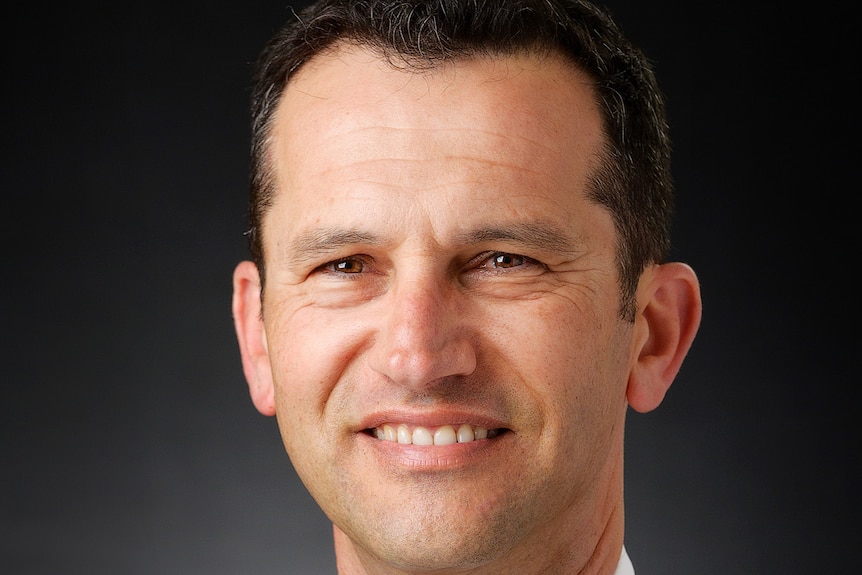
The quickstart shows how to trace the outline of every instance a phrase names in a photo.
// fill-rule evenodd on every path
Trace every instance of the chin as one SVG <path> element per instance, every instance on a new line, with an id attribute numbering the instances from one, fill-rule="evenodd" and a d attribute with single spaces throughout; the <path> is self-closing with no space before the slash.
<path id="1" fill-rule="evenodd" d="M 523 522 L 512 521 L 512 513 L 506 514 L 508 519 L 490 517 L 480 518 L 467 512 L 478 503 L 456 505 L 448 509 L 402 509 L 400 513 L 393 513 L 373 526 L 366 523 L 354 531 L 358 538 L 352 538 L 379 560 L 406 572 L 417 572 L 449 569 L 454 570 L 475 568 L 501 559 L 509 552 L 513 543 L 524 537 Z"/>
<path id="2" fill-rule="evenodd" d="M 397 542 L 389 541 L 380 552 L 383 561 L 406 572 L 415 571 L 450 569 L 468 569 L 487 564 L 499 558 L 504 552 L 503 547 L 495 537 L 493 530 L 483 530 L 478 537 L 475 532 L 460 534 L 449 533 L 444 536 L 435 535 L 429 532 L 440 527 L 429 527 L 417 537 L 409 537 Z"/>

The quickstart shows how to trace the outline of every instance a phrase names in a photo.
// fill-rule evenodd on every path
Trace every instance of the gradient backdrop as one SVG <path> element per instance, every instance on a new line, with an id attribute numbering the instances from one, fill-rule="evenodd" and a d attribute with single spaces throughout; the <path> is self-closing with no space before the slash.
<path id="1" fill-rule="evenodd" d="M 283 452 L 274 420 L 258 415 L 247 396 L 229 311 L 232 268 L 246 256 L 244 237 L 247 163 L 247 89 L 252 59 L 289 12 L 287 0 L 264 2 L 31 3 L 4 9 L 2 221 L 2 356 L 0 397 L 0 572 L 6 574 L 255 575 L 335 573 L 329 525 L 301 486 Z M 858 337 L 858 227 L 849 224 L 859 190 L 857 171 L 859 77 L 857 19 L 837 3 L 818 3 L 796 12 L 789 4 L 608 1 L 620 24 L 654 61 L 669 101 L 679 199 L 674 256 L 693 265 L 702 279 L 705 308 L 701 333 L 664 405 L 650 415 L 631 414 L 627 435 L 627 546 L 640 575 L 800 574 L 850 572 L 860 537 L 860 436 L 855 419 L 859 396 Z"/>

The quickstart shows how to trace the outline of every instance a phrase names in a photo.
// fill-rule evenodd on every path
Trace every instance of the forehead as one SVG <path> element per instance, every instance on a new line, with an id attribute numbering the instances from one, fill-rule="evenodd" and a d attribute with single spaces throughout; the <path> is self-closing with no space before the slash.
<path id="1" fill-rule="evenodd" d="M 280 102 L 271 134 L 270 151 L 275 180 L 275 205 L 288 203 L 294 216 L 316 219 L 328 199 L 331 205 L 366 194 L 377 199 L 384 187 L 407 211 L 442 193 L 461 203 L 461 208 L 492 200 L 529 210 L 530 204 L 514 198 L 536 197 L 544 210 L 562 195 L 585 191 L 589 177 L 600 162 L 603 139 L 601 119 L 591 80 L 560 55 L 523 54 L 455 60 L 427 68 L 412 68 L 385 60 L 378 52 L 354 46 L 342 46 L 313 58 L 291 79 Z"/>
<path id="2" fill-rule="evenodd" d="M 342 44 L 308 61 L 288 83 L 277 110 L 273 140 L 278 145 L 296 143 L 301 149 L 308 138 L 324 139 L 365 127 L 398 125 L 430 130 L 460 129 L 471 126 L 505 136 L 520 132 L 524 137 L 554 143 L 558 136 L 574 134 L 580 144 L 594 143 L 602 138 L 600 114 L 591 80 L 566 58 L 553 52 L 542 55 L 530 53 L 457 59 L 427 67 L 414 67 L 384 57 L 376 51 L 349 44 Z"/>
<path id="3" fill-rule="evenodd" d="M 392 105 L 391 97 L 405 92 L 416 97 L 415 104 L 432 105 L 441 101 L 449 105 L 488 104 L 488 99 L 503 93 L 528 96 L 531 100 L 553 104 L 563 103 L 555 95 L 571 101 L 572 96 L 586 96 L 586 100 L 595 100 L 589 76 L 576 67 L 570 59 L 556 52 L 521 52 L 508 55 L 487 55 L 467 56 L 436 63 L 412 65 L 396 56 L 386 57 L 377 50 L 349 44 L 340 44 L 306 62 L 290 80 L 285 89 L 280 108 L 289 109 L 302 103 L 301 94 L 326 100 L 330 105 L 347 104 L 351 109 L 364 105 Z M 456 96 L 466 91 L 471 97 L 469 101 L 456 101 Z M 536 93 L 537 88 L 546 93 Z"/>

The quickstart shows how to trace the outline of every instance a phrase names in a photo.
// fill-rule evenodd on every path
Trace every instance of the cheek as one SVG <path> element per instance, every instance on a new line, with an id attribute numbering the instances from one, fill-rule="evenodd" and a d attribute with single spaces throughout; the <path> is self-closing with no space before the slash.
<path id="1" fill-rule="evenodd" d="M 334 445 L 340 440 L 338 420 L 329 416 L 332 406 L 331 398 L 347 366 L 355 345 L 351 345 L 350 332 L 334 322 L 326 322 L 314 314 L 301 311 L 291 316 L 290 320 L 273 326 L 270 349 L 275 389 L 276 415 L 282 441 L 293 465 L 305 484 L 311 487 L 316 484 L 325 485 L 328 480 L 325 470 L 336 464 L 332 455 L 339 452 Z"/>
<path id="2" fill-rule="evenodd" d="M 609 412 L 617 412 L 625 403 L 625 391 L 628 375 L 630 329 L 612 313 L 598 314 L 596 306 L 576 306 L 568 300 L 555 298 L 536 306 L 528 313 L 520 313 L 498 331 L 504 335 L 499 341 L 505 346 L 519 371 L 524 385 L 529 388 L 534 400 L 542 404 L 548 420 L 563 435 L 574 429 L 594 429 L 604 421 L 617 421 Z"/>
<path id="3" fill-rule="evenodd" d="M 284 415 L 292 417 L 296 424 L 312 424 L 321 425 L 326 406 L 334 388 L 362 348 L 364 330 L 358 322 L 349 321 L 337 314 L 323 313 L 313 308 L 304 308 L 290 315 L 288 320 L 274 323 L 269 340 L 277 404 Z"/>

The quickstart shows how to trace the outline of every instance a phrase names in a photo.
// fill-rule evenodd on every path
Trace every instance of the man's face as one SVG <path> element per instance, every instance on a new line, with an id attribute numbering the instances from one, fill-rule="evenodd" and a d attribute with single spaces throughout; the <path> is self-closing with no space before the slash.
<path id="1" fill-rule="evenodd" d="M 334 524 L 354 542 L 358 555 L 407 567 L 477 564 L 516 553 L 520 548 L 563 549 L 577 528 L 586 539 L 596 535 L 620 501 L 626 382 L 632 362 L 632 326 L 619 318 L 615 228 L 608 212 L 586 198 L 588 178 L 599 163 L 603 138 L 599 113 L 588 80 L 558 59 L 521 56 L 460 62 L 426 72 L 395 70 L 371 51 L 344 49 L 313 60 L 291 81 L 278 112 L 271 145 L 278 194 L 262 225 L 266 271 L 263 317 L 278 419 L 284 444 L 299 475 Z"/>

